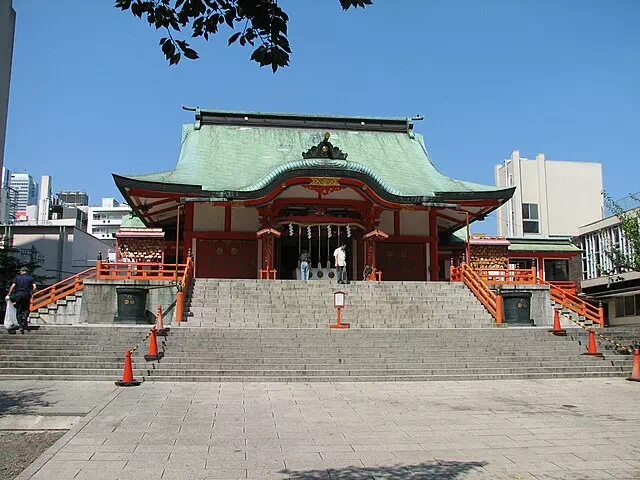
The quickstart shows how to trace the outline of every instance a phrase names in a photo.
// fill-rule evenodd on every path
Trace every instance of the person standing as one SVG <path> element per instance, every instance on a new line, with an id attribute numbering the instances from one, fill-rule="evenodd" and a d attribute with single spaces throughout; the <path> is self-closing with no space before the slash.
<path id="1" fill-rule="evenodd" d="M 36 286 L 34 278 L 30 275 L 28 270 L 26 267 L 22 267 L 19 274 L 14 280 L 8 291 L 8 296 L 14 304 L 16 308 L 18 322 L 19 322 L 21 332 L 24 333 L 24 331 L 28 326 L 28 320 L 32 293 L 36 290 Z"/>
<path id="2" fill-rule="evenodd" d="M 301 273 L 300 280 L 309 280 L 309 276 L 311 259 L 309 254 L 306 250 L 301 253 L 299 260 L 300 260 L 300 269 Z"/>
<path id="3" fill-rule="evenodd" d="M 336 248 L 334 252 L 335 264 L 337 268 L 338 272 L 338 283 L 343 284 L 347 284 L 346 267 L 346 244 L 343 244 Z"/>

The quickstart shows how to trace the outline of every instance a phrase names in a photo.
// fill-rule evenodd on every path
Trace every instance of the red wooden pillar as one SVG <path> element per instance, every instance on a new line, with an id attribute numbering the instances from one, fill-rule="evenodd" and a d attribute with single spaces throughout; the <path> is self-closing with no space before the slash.
<path id="1" fill-rule="evenodd" d="M 429 235 L 431 239 L 430 248 L 430 281 L 438 281 L 439 265 L 438 243 L 437 220 L 437 211 L 431 207 L 428 212 L 429 218 Z"/>
<path id="2" fill-rule="evenodd" d="M 186 259 L 189 252 L 192 248 L 192 244 L 194 227 L 194 202 L 189 202 L 185 204 L 184 232 L 183 233 L 183 254 L 185 263 L 186 263 Z"/>
<path id="3" fill-rule="evenodd" d="M 394 236 L 398 236 L 401 235 L 400 222 L 400 211 L 395 211 L 393 212 L 394 216 Z"/>
<path id="4" fill-rule="evenodd" d="M 374 236 L 370 236 L 364 240 L 365 252 L 365 265 L 369 265 L 372 269 L 375 268 L 376 241 Z"/>
<path id="5" fill-rule="evenodd" d="M 232 207 L 230 203 L 226 203 L 225 207 L 224 232 L 229 232 L 231 231 L 232 211 Z"/>
<path id="6" fill-rule="evenodd" d="M 275 264 L 274 247 L 274 240 L 276 237 L 280 237 L 281 233 L 274 229 L 268 227 L 257 232 L 257 236 L 262 240 L 262 254 L 260 270 L 261 276 L 259 277 L 267 279 L 271 278 L 276 279 L 277 272 L 274 268 Z"/>

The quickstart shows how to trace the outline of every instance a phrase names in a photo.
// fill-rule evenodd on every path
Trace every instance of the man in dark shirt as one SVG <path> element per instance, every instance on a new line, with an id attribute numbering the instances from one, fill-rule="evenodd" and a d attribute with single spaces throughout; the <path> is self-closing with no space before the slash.
<path id="1" fill-rule="evenodd" d="M 20 274 L 16 277 L 8 292 L 8 296 L 12 301 L 16 307 L 17 317 L 22 333 L 27 328 L 31 297 L 36 288 L 35 282 L 32 276 L 30 276 L 26 267 L 22 267 L 20 270 Z"/>
<path id="2" fill-rule="evenodd" d="M 311 263 L 311 258 L 308 252 L 306 250 L 302 252 L 299 259 L 300 261 L 300 273 L 301 271 L 300 280 L 309 280 L 309 275 Z"/>

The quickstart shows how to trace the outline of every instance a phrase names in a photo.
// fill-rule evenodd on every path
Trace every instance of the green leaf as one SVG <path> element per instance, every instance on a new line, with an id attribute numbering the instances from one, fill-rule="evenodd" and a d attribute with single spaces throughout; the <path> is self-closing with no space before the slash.
<path id="1" fill-rule="evenodd" d="M 242 32 L 237 32 L 231 36 L 228 41 L 228 46 L 230 46 L 232 44 L 240 37 L 241 33 Z M 244 45 L 242 42 L 240 43 Z"/>
<path id="2" fill-rule="evenodd" d="M 193 60 L 195 60 L 199 58 L 199 57 L 196 51 L 190 48 L 186 48 L 182 50 L 186 58 Z"/>

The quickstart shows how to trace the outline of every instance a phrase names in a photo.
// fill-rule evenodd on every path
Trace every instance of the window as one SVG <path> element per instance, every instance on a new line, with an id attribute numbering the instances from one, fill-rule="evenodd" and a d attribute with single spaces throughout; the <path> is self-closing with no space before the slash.
<path id="1" fill-rule="evenodd" d="M 545 281 L 569 281 L 569 269 L 568 260 L 564 259 L 544 259 L 544 265 Z"/>
<path id="2" fill-rule="evenodd" d="M 513 259 L 513 258 L 508 260 L 512 268 L 519 269 L 529 269 L 529 270 L 533 267 L 537 267 L 537 262 L 535 258 L 525 258 Z"/>
<path id="3" fill-rule="evenodd" d="M 615 305 L 616 317 L 635 316 L 640 316 L 640 295 L 630 295 L 626 296 L 618 297 L 615 300 Z"/>
<path id="4" fill-rule="evenodd" d="M 539 224 L 538 205 L 536 204 L 523 203 L 522 206 L 523 228 L 523 233 L 539 233 Z"/>

